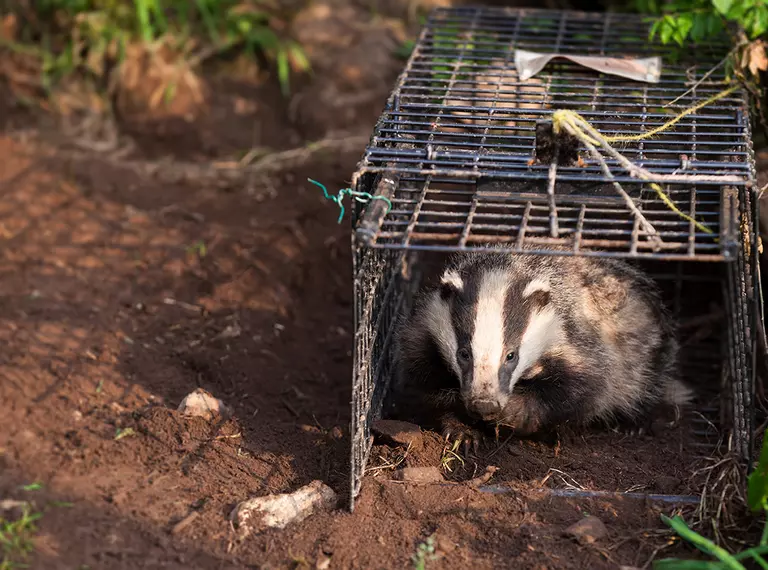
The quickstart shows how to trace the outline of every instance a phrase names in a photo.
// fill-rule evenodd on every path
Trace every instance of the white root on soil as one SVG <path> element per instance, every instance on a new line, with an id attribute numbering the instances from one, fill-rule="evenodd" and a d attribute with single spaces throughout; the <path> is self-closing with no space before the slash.
<path id="1" fill-rule="evenodd" d="M 276 528 L 281 529 L 294 522 L 300 522 L 316 512 L 323 510 L 332 510 L 337 505 L 337 495 L 332 489 L 320 481 L 316 480 L 292 493 L 263 496 L 247 500 L 238 504 L 232 512 L 231 519 L 237 527 L 241 537 L 270 528 Z"/>

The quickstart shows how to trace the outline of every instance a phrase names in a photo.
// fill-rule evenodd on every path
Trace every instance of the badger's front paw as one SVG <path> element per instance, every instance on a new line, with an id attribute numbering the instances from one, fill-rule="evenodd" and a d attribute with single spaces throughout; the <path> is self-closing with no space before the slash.
<path id="1" fill-rule="evenodd" d="M 484 441 L 484 437 L 481 431 L 467 425 L 451 414 L 446 414 L 441 419 L 441 431 L 443 438 L 453 446 L 457 442 L 463 446 L 464 456 L 467 457 L 471 448 L 474 454 L 477 455 L 480 445 Z"/>

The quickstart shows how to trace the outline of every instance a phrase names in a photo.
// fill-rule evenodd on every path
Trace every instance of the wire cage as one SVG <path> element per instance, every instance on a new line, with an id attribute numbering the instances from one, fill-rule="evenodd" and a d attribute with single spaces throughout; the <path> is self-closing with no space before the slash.
<path id="1" fill-rule="evenodd" d="M 536 164 L 536 125 L 560 108 L 576 111 L 602 134 L 636 135 L 650 131 L 724 89 L 723 58 L 731 48 L 726 37 L 684 54 L 648 41 L 649 21 L 638 15 L 462 6 L 432 11 L 375 127 L 352 181 L 356 190 L 389 199 L 355 204 L 352 239 L 355 305 L 355 335 L 352 405 L 351 502 L 357 497 L 372 441 L 370 425 L 380 415 L 394 369 L 394 323 L 420 285 L 426 255 L 459 251 L 479 251 L 491 247 L 537 254 L 607 256 L 638 262 L 657 278 L 675 315 L 691 319 L 712 301 L 723 308 L 727 324 L 720 335 L 687 344 L 682 355 L 684 373 L 701 385 L 707 379 L 718 397 L 702 408 L 693 429 L 704 456 L 712 451 L 712 425 L 729 432 L 739 453 L 750 462 L 753 443 L 754 406 L 753 401 L 757 319 L 762 313 L 759 292 L 756 180 L 747 96 L 738 90 L 694 112 L 653 137 L 616 143 L 614 149 L 649 174 L 643 181 L 624 170 L 614 155 L 598 149 L 608 171 L 588 155 L 586 165 Z M 562 58 L 551 61 L 535 76 L 521 80 L 513 58 L 516 49 L 557 54 L 645 57 L 662 55 L 663 66 L 658 83 L 640 82 L 587 69 Z M 618 183 L 655 231 L 655 239 L 613 184 Z M 671 210 L 650 182 L 658 182 L 680 212 Z"/>

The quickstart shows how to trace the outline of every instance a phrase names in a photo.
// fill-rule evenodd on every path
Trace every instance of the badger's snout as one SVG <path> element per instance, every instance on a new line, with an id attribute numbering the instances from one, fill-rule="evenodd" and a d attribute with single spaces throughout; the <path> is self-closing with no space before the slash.
<path id="1" fill-rule="evenodd" d="M 473 415 L 485 420 L 492 419 L 498 416 L 501 412 L 502 408 L 499 402 L 495 400 L 479 399 L 468 401 L 467 407 L 469 412 Z"/>

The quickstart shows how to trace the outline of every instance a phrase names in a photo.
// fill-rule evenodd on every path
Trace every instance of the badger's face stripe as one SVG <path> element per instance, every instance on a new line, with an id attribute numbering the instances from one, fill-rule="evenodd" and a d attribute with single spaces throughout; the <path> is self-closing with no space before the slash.
<path id="1" fill-rule="evenodd" d="M 433 294 L 430 299 L 426 317 L 428 330 L 435 339 L 444 359 L 456 374 L 461 381 L 462 373 L 458 363 L 456 354 L 458 349 L 458 344 L 456 334 L 452 322 L 449 305 L 441 298 L 439 294 Z"/>
<path id="2" fill-rule="evenodd" d="M 540 310 L 534 310 L 531 314 L 526 328 L 521 340 L 518 352 L 518 363 L 512 374 L 510 385 L 510 390 L 528 369 L 537 363 L 547 350 L 564 339 L 564 330 L 560 319 L 552 306 L 547 306 Z"/>
<path id="3" fill-rule="evenodd" d="M 509 273 L 501 269 L 497 269 L 482 274 L 478 289 L 476 310 L 471 344 L 473 365 L 472 388 L 473 392 L 479 394 L 499 394 L 499 372 L 505 348 L 505 303 L 509 282 Z"/>
<path id="4" fill-rule="evenodd" d="M 427 318 L 430 332 L 437 342 L 444 360 L 460 381 L 464 398 L 468 401 L 485 401 L 505 405 L 515 384 L 563 335 L 561 323 L 550 303 L 550 285 L 549 280 L 538 278 L 522 282 L 511 270 L 507 258 L 483 259 L 477 257 L 477 261 L 459 271 L 456 267 L 448 268 L 441 276 L 441 288 L 431 299 Z"/>

